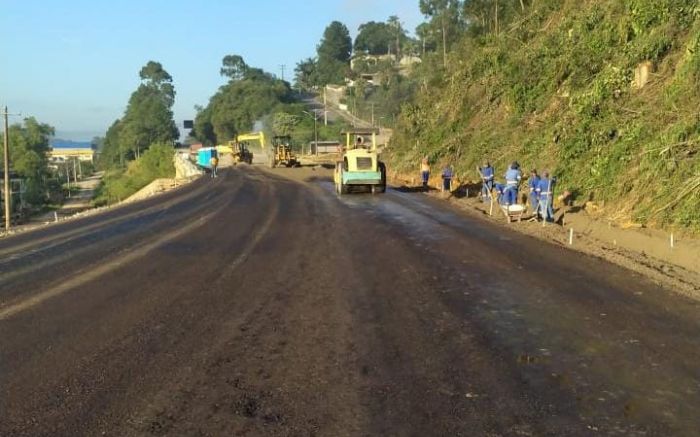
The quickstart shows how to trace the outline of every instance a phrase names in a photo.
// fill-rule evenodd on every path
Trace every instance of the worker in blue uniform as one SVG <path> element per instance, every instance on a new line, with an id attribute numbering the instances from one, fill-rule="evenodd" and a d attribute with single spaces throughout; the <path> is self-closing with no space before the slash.
<path id="1" fill-rule="evenodd" d="M 550 176 L 548 171 L 544 171 L 539 181 L 537 190 L 538 192 L 539 202 L 538 213 L 545 221 L 553 221 L 554 217 L 553 208 L 553 193 L 556 182 L 556 178 Z"/>
<path id="2" fill-rule="evenodd" d="M 442 191 L 447 192 L 451 192 L 451 183 L 453 176 L 453 171 L 450 165 L 443 167 L 442 174 L 442 180 L 443 182 Z"/>
<path id="3" fill-rule="evenodd" d="M 506 199 L 505 195 L 506 185 L 501 183 L 495 183 L 494 186 L 494 190 L 496 194 L 496 200 L 498 204 L 502 205 L 506 205 Z"/>
<path id="4" fill-rule="evenodd" d="M 517 200 L 519 185 L 522 178 L 522 173 L 521 173 L 519 164 L 517 162 L 513 162 L 508 169 L 505 174 L 506 183 L 505 196 L 507 205 L 511 205 L 517 203 Z"/>
<path id="5" fill-rule="evenodd" d="M 480 174 L 482 179 L 482 188 L 481 193 L 482 197 L 482 201 L 486 202 L 485 201 L 490 198 L 492 189 L 494 188 L 494 170 L 488 161 L 485 161 L 483 167 L 477 168 Z"/>
<path id="6" fill-rule="evenodd" d="M 532 169 L 528 180 L 529 194 L 529 198 L 532 211 L 537 215 L 539 203 L 538 196 L 538 190 L 540 177 L 539 176 L 536 169 Z"/>

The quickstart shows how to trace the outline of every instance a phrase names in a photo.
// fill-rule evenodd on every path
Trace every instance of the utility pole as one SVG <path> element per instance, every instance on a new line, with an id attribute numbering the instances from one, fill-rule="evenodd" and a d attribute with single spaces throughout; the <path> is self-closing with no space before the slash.
<path id="1" fill-rule="evenodd" d="M 313 117 L 314 121 L 314 133 L 315 151 L 315 155 L 318 156 L 318 129 L 317 127 L 318 115 L 314 109 L 313 113 L 305 111 L 301 111 Z"/>
<path id="2" fill-rule="evenodd" d="M 9 141 L 8 118 L 8 109 L 6 105 L 3 112 L 4 122 L 4 182 L 5 210 L 4 208 L 5 216 L 5 233 L 8 234 L 10 227 L 10 209 L 11 197 L 9 173 Z"/>
<path id="3" fill-rule="evenodd" d="M 65 168 L 66 176 L 67 180 L 68 192 L 68 198 L 72 197 L 71 196 L 71 190 L 70 171 L 68 165 L 66 164 L 64 168 Z"/>
<path id="4" fill-rule="evenodd" d="M 21 113 L 13 114 L 9 114 L 7 106 L 5 106 L 3 111 L 4 125 L 4 189 L 5 203 L 4 207 L 5 217 L 5 233 L 7 234 L 9 231 L 11 223 L 10 216 L 11 210 L 12 194 L 10 184 L 10 170 L 9 147 L 9 135 L 8 116 L 21 116 Z"/>
<path id="5" fill-rule="evenodd" d="M 323 95 L 324 113 L 324 124 L 326 127 L 328 123 L 327 115 L 328 111 L 327 110 L 327 103 L 326 88 L 324 85 L 323 91 Z"/>
<path id="6" fill-rule="evenodd" d="M 77 186 L 77 171 L 76 160 L 74 157 L 73 162 L 73 178 Z"/>
<path id="7" fill-rule="evenodd" d="M 355 121 L 357 118 L 357 113 L 356 98 L 357 97 L 353 96 L 353 127 L 356 127 L 356 123 Z"/>
<path id="8" fill-rule="evenodd" d="M 280 64 L 279 66 L 281 70 L 281 80 L 284 81 L 284 73 L 286 65 L 284 64 Z"/>
<path id="9" fill-rule="evenodd" d="M 317 115 L 315 111 L 314 112 L 314 128 L 315 148 L 315 155 L 318 156 L 318 138 L 317 119 Z"/>

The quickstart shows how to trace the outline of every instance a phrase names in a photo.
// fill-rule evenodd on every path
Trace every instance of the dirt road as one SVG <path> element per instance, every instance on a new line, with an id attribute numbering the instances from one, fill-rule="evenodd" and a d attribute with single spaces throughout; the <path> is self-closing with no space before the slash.
<path id="1" fill-rule="evenodd" d="M 337 198 L 324 174 L 301 183 L 283 177 L 295 168 L 269 172 L 242 165 L 157 197 L 0 241 L 0 436 L 123 436 L 179 435 L 358 436 L 698 435 L 700 428 L 700 306 L 619 267 L 466 216 L 431 198 L 389 190 L 384 196 L 359 195 Z"/>

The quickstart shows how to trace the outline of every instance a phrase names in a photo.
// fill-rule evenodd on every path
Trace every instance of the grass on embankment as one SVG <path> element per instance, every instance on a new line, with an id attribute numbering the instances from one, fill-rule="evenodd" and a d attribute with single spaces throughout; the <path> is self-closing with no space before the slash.
<path id="1" fill-rule="evenodd" d="M 95 197 L 96 206 L 118 202 L 127 198 L 157 178 L 171 178 L 175 176 L 175 169 L 173 161 L 173 147 L 167 144 L 154 144 L 138 159 L 128 163 L 126 169 L 110 169 L 106 171 L 104 177 Z"/>
<path id="2" fill-rule="evenodd" d="M 695 0 L 588 0 L 541 0 L 518 21 L 495 36 L 467 37 L 450 56 L 447 71 L 439 79 L 427 80 L 415 103 L 404 107 L 387 157 L 397 171 L 415 171 L 421 157 L 426 155 L 436 164 L 454 163 L 459 179 L 478 179 L 475 166 L 489 158 L 501 177 L 508 163 L 518 159 L 526 173 L 531 167 L 552 169 L 560 178 L 559 190 L 569 189 L 581 200 L 592 200 L 604 205 L 608 218 L 635 221 L 653 226 L 679 228 L 700 232 L 700 31 L 700 7 Z M 634 86 L 635 78 L 645 67 L 649 72 L 648 82 L 642 87 Z"/>

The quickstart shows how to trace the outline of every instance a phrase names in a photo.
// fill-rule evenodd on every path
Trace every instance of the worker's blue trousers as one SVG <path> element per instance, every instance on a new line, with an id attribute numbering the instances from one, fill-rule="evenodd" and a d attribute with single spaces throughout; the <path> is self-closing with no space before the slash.
<path id="1" fill-rule="evenodd" d="M 553 208 L 552 203 L 553 203 L 551 198 L 544 197 L 539 199 L 538 214 L 542 217 L 547 221 L 553 221 L 554 217 Z"/>
<path id="2" fill-rule="evenodd" d="M 482 200 L 485 202 L 486 200 L 490 198 L 492 189 L 493 189 L 493 180 L 488 180 L 490 181 L 483 181 L 482 184 L 482 188 L 481 192 L 482 196 Z"/>
<path id="3" fill-rule="evenodd" d="M 530 195 L 530 202 L 532 210 L 533 211 L 537 213 L 539 208 L 539 197 L 536 192 L 531 192 Z"/>
<path id="4" fill-rule="evenodd" d="M 507 205 L 511 205 L 517 203 L 518 192 L 518 188 L 515 186 L 507 186 L 504 192 L 505 200 L 505 201 Z"/>

